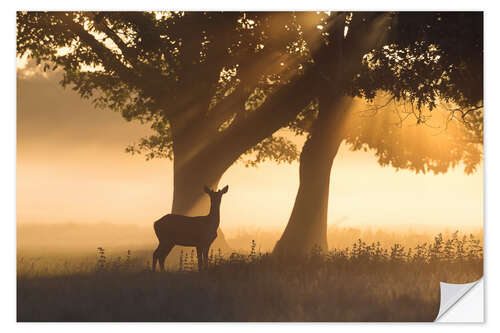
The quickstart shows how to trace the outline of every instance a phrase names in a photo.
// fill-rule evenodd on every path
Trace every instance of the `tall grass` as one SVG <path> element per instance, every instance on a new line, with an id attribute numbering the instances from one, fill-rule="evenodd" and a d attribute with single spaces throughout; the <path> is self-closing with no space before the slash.
<path id="1" fill-rule="evenodd" d="M 367 243 L 360 239 L 349 247 L 325 252 L 316 247 L 307 257 L 290 261 L 277 258 L 261 251 L 255 242 L 251 243 L 248 251 L 225 255 L 217 250 L 211 251 L 209 269 L 197 272 L 196 256 L 190 248 L 185 248 L 178 257 L 177 266 L 171 266 L 167 273 L 151 273 L 149 255 L 135 255 L 129 251 L 121 256 L 111 256 L 101 247 L 94 257 L 81 258 L 80 262 L 39 260 L 34 261 L 24 258 L 18 260 L 18 321 L 433 321 L 439 309 L 439 282 L 464 283 L 478 280 L 483 274 L 483 253 L 481 241 L 472 235 L 461 235 L 457 232 L 446 237 L 441 234 L 435 236 L 433 241 L 406 248 L 398 243 L 386 247 L 377 242 Z"/>

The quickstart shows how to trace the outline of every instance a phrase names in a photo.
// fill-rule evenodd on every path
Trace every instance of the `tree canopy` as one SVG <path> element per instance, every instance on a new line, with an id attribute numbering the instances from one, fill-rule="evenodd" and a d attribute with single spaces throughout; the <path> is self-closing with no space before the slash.
<path id="1" fill-rule="evenodd" d="M 62 67 L 64 71 L 63 85 L 71 85 L 83 98 L 92 98 L 96 105 L 121 112 L 125 119 L 151 123 L 154 134 L 127 148 L 129 152 L 145 152 L 148 158 L 162 157 L 173 158 L 176 137 L 178 150 L 193 149 L 192 141 L 215 141 L 226 136 L 229 140 L 245 126 L 249 132 L 256 123 L 249 119 L 253 116 L 262 122 L 270 120 L 258 113 L 283 113 L 276 125 L 243 150 L 253 156 L 246 164 L 254 165 L 267 159 L 288 163 L 298 158 L 298 148 L 285 137 L 272 133 L 285 125 L 298 134 L 306 133 L 317 113 L 313 102 L 318 90 L 341 89 L 348 95 L 372 101 L 381 92 L 389 93 L 395 101 L 403 101 L 413 109 L 418 122 L 426 122 L 424 109 L 432 110 L 440 103 L 454 104 L 451 111 L 475 126 L 471 126 L 476 132 L 482 119 L 482 13 L 380 12 L 327 13 L 151 12 L 19 12 L 17 19 L 18 32 L 17 47 L 19 55 L 27 54 L 51 69 Z M 291 107 L 277 92 L 305 73 L 312 65 L 320 69 L 322 80 L 301 93 L 306 97 L 289 115 L 283 109 Z M 332 79 L 331 61 L 340 55 L 331 52 L 334 35 L 340 32 L 344 34 L 342 55 L 344 64 L 342 83 L 334 87 L 329 84 Z M 359 147 L 363 136 L 348 140 L 354 148 Z M 272 102 L 273 96 L 282 106 L 276 111 Z M 180 138 L 191 137 L 185 149 Z"/>
<path id="2" fill-rule="evenodd" d="M 230 127 L 242 126 L 249 113 L 262 108 L 267 95 L 299 72 L 299 65 L 290 61 L 299 54 L 293 46 L 299 34 L 293 28 L 293 15 L 289 13 L 227 13 L 119 12 L 19 12 L 17 20 L 18 31 L 17 50 L 19 55 L 27 54 L 39 62 L 46 62 L 46 69 L 64 68 L 63 86 L 70 85 L 84 98 L 92 98 L 96 105 L 118 111 L 129 121 L 134 119 L 149 123 L 156 134 L 141 140 L 138 145 L 127 148 L 132 152 L 145 151 L 148 158 L 161 157 L 173 158 L 175 138 L 209 139 L 219 136 Z M 285 138 L 267 135 L 250 149 L 258 154 L 252 165 L 268 157 L 278 161 L 290 161 L 298 156 L 295 147 Z M 183 149 L 181 139 L 178 148 Z"/>
<path id="3" fill-rule="evenodd" d="M 483 20 L 482 13 L 460 12 L 403 12 L 379 14 L 354 12 L 345 15 L 344 38 L 340 43 L 341 55 L 331 59 L 342 62 L 337 87 L 339 94 L 356 98 L 350 113 L 345 118 L 341 135 L 352 150 L 367 149 L 374 151 L 381 166 L 390 165 L 398 169 L 407 169 L 417 172 L 428 172 L 443 173 L 462 162 L 466 173 L 474 172 L 482 159 L 483 113 Z M 301 113 L 291 126 L 298 134 L 310 131 L 319 111 L 319 105 L 316 99 L 310 109 L 315 112 Z M 354 60 L 349 52 L 354 40 L 362 44 L 369 44 L 371 48 Z M 363 33 L 359 23 L 372 19 L 374 30 L 366 33 L 364 39 L 359 34 Z M 308 35 L 308 44 L 323 43 L 316 35 L 323 33 L 311 28 Z M 315 12 L 302 15 L 315 16 Z"/>

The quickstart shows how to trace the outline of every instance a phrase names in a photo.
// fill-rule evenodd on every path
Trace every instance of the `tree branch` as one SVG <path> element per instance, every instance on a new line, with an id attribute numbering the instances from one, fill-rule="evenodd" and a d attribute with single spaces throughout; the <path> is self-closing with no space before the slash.
<path id="1" fill-rule="evenodd" d="M 159 73 L 151 69 L 146 74 L 154 76 L 151 78 L 145 78 L 144 75 L 138 75 L 133 69 L 128 67 L 107 47 L 98 40 L 80 24 L 74 21 L 71 16 L 67 16 L 62 13 L 61 16 L 67 27 L 88 45 L 89 45 L 99 58 L 104 67 L 118 75 L 126 82 L 137 89 L 141 90 L 156 100 L 159 106 L 159 109 L 163 109 L 165 113 L 169 114 L 166 109 L 168 99 L 168 95 L 165 94 L 161 83 L 165 82 L 165 78 Z"/>
<path id="2" fill-rule="evenodd" d="M 137 53 L 134 49 L 130 48 L 126 45 L 118 34 L 108 26 L 108 19 L 104 17 L 99 20 L 97 20 L 95 13 L 92 17 L 97 27 L 101 29 L 106 35 L 109 38 L 113 41 L 127 61 L 131 65 L 135 67 L 137 60 Z"/>
<path id="3" fill-rule="evenodd" d="M 221 160 L 226 168 L 239 158 L 240 155 L 269 136 L 294 119 L 301 110 L 306 107 L 314 96 L 314 75 L 309 72 L 299 77 L 289 84 L 282 87 L 277 91 L 266 99 L 259 109 L 251 113 L 242 121 L 237 123 L 233 123 L 228 129 L 220 133 L 219 135 L 206 149 L 207 155 L 212 155 L 214 159 Z"/>

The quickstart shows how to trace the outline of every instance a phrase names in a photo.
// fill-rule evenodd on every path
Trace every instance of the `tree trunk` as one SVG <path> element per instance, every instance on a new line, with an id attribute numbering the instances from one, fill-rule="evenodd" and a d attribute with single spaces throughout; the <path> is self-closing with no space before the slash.
<path id="1" fill-rule="evenodd" d="M 299 174 L 300 180 L 299 187 L 293 209 L 286 228 L 282 236 L 274 248 L 274 253 L 280 256 L 293 257 L 303 256 L 309 254 L 315 246 L 321 248 L 323 252 L 328 250 L 327 237 L 327 219 L 330 175 L 333 162 L 342 141 L 341 128 L 345 113 L 351 99 L 343 99 L 332 97 L 320 98 L 320 112 L 311 132 L 301 152 Z"/>

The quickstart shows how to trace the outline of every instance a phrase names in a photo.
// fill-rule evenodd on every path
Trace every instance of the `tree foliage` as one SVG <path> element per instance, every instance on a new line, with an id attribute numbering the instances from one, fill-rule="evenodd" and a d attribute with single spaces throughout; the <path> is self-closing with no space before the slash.
<path id="1" fill-rule="evenodd" d="M 381 165 L 390 165 L 419 172 L 432 171 L 436 173 L 443 173 L 460 162 L 464 162 L 466 174 L 475 171 L 482 158 L 483 112 L 483 13 L 449 13 L 399 13 L 394 17 L 395 25 L 388 25 L 385 45 L 366 54 L 363 58 L 361 70 L 353 79 L 351 95 L 374 101 L 376 95 L 387 94 L 384 104 L 386 122 L 378 122 L 374 119 L 362 126 L 362 119 L 346 133 L 347 141 L 353 149 L 368 147 L 374 150 Z M 380 112 L 383 108 L 379 106 L 374 110 Z M 404 125 L 403 120 L 414 122 Z M 377 128 L 373 129 L 373 123 L 378 123 Z"/>
<path id="2" fill-rule="evenodd" d="M 298 71 L 298 66 L 286 62 L 297 54 L 291 47 L 297 38 L 297 31 L 292 28 L 292 13 L 285 13 L 153 12 L 19 12 L 17 16 L 17 53 L 47 64 L 46 69 L 62 68 L 64 73 L 62 85 L 70 85 L 84 98 L 91 98 L 96 106 L 119 111 L 126 120 L 136 120 L 149 123 L 154 134 L 127 148 L 131 152 L 146 152 L 147 158 L 164 157 L 173 158 L 175 139 L 187 138 L 213 140 L 232 125 L 241 125 L 250 112 L 255 112 L 276 88 L 288 82 Z M 291 143 L 284 138 L 277 139 L 270 136 L 258 145 L 264 149 L 258 152 L 259 160 L 269 158 L 284 161 L 290 161 Z M 271 142 L 274 151 L 269 150 Z"/>
<path id="3" fill-rule="evenodd" d="M 354 13 L 346 14 L 344 37 L 340 44 L 343 54 L 336 58 L 343 63 L 340 75 L 341 94 L 355 98 L 356 102 L 349 112 L 339 134 L 352 150 L 372 150 L 382 166 L 389 165 L 399 169 L 407 169 L 417 172 L 428 172 L 443 173 L 462 162 L 466 173 L 474 172 L 482 159 L 483 123 L 483 17 L 481 12 L 416 13 L 412 12 L 385 13 L 375 19 L 376 33 L 363 41 L 359 35 L 361 31 L 359 24 L 370 20 L 372 13 Z M 319 104 L 313 101 L 309 109 L 301 112 L 290 127 L 298 134 L 309 133 L 319 113 Z M 367 44 L 367 39 L 377 39 L 371 42 L 372 47 L 358 59 L 351 59 L 349 51 L 353 40 Z M 310 34 L 320 33 L 311 29 Z M 318 38 L 308 36 L 311 41 Z"/>
<path id="4" fill-rule="evenodd" d="M 393 98 L 386 99 L 379 97 L 372 103 L 357 102 L 358 112 L 351 111 L 345 122 L 342 134 L 351 150 L 373 150 L 380 166 L 393 166 L 396 170 L 405 169 L 420 173 L 432 172 L 436 174 L 445 173 L 451 168 L 455 167 L 462 163 L 466 174 L 475 172 L 482 159 L 483 154 L 482 145 L 482 138 L 469 129 L 461 120 L 450 118 L 450 111 L 440 104 L 432 111 L 423 108 L 419 114 L 415 114 L 410 105 L 396 102 Z M 419 118 L 425 117 L 425 122 L 419 123 Z M 378 103 L 384 106 L 381 110 L 377 108 Z"/>
<path id="5" fill-rule="evenodd" d="M 285 125 L 297 134 L 307 134 L 318 115 L 317 97 L 320 92 L 334 92 L 374 102 L 376 97 L 386 93 L 398 106 L 398 114 L 423 124 L 430 121 L 437 106 L 446 107 L 454 128 L 466 125 L 469 134 L 450 130 L 447 135 L 457 142 L 468 142 L 454 147 L 455 154 L 439 154 L 432 150 L 419 149 L 410 155 L 393 121 L 379 126 L 380 135 L 374 135 L 369 121 L 359 122 L 343 135 L 353 149 L 369 148 L 375 150 L 381 164 L 420 171 L 429 170 L 443 172 L 463 159 L 472 171 L 481 155 L 482 134 L 483 48 L 483 13 L 386 12 L 317 13 L 201 12 L 18 12 L 17 17 L 17 54 L 26 54 L 49 69 L 62 68 L 64 73 L 62 84 L 71 86 L 84 98 L 91 98 L 96 105 L 120 112 L 125 119 L 149 123 L 154 133 L 126 149 L 133 153 L 145 153 L 147 158 L 167 157 L 192 149 L 194 143 L 207 143 L 200 150 L 209 150 L 208 143 L 231 147 L 238 140 L 246 143 L 234 149 L 231 161 L 248 152 L 247 166 L 267 160 L 289 162 L 298 158 L 297 147 L 284 136 L 272 133 Z M 379 112 L 393 112 L 388 108 L 378 108 Z M 451 135 L 468 136 L 465 141 Z"/>

